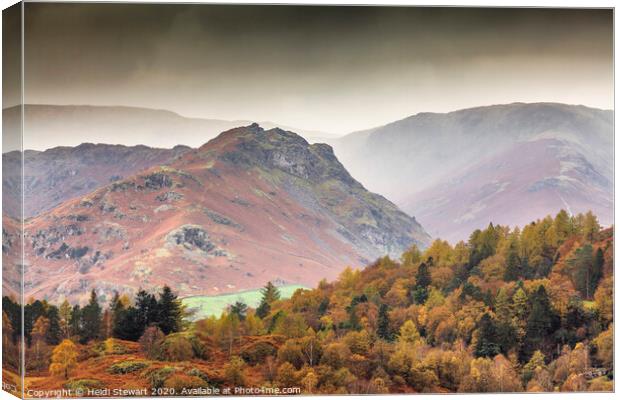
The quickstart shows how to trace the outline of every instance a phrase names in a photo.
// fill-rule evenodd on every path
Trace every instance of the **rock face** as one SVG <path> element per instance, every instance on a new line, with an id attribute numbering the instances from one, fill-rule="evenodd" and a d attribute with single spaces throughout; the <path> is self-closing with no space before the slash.
<path id="1" fill-rule="evenodd" d="M 513 225 L 521 225 L 565 207 L 575 213 L 593 210 L 605 225 L 613 223 L 613 186 L 613 111 L 553 103 L 515 103 L 461 110 L 444 114 L 421 113 L 384 126 L 352 134 L 333 142 L 337 155 L 352 175 L 372 191 L 382 193 L 405 211 L 416 216 L 432 235 L 453 240 L 465 239 L 473 230 L 487 226 L 489 222 Z"/>
<path id="2" fill-rule="evenodd" d="M 383 197 L 369 192 L 347 173 L 328 145 L 310 144 L 296 134 L 278 129 L 265 130 L 255 124 L 225 132 L 200 148 L 186 151 L 167 165 L 153 167 L 128 177 L 119 179 L 82 197 L 66 201 L 54 209 L 28 221 L 25 230 L 28 265 L 26 276 L 27 295 L 55 300 L 65 297 L 85 301 L 91 287 L 108 296 L 116 289 L 128 292 L 171 284 L 182 296 L 259 288 L 268 281 L 313 285 L 323 278 L 335 278 L 345 266 L 361 267 L 383 255 L 398 256 L 411 245 L 426 246 L 430 238 L 418 223 Z"/>

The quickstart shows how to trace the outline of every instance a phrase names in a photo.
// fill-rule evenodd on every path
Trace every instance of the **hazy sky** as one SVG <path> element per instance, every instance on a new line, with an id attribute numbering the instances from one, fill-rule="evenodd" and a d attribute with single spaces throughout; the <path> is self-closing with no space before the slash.
<path id="1" fill-rule="evenodd" d="M 131 105 L 168 109 L 187 116 L 226 119 L 269 120 L 295 127 L 341 133 L 373 127 L 423 111 L 444 111 L 495 103 L 553 101 L 607 108 L 613 107 L 612 10 L 406 8 L 176 5 L 153 5 L 26 3 L 26 103 Z"/>

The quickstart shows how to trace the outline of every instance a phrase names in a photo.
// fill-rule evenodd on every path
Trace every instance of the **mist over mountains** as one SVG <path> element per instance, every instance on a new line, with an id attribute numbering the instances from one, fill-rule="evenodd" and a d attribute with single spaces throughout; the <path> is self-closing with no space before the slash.
<path id="1" fill-rule="evenodd" d="M 565 208 L 575 213 L 592 209 L 605 225 L 612 223 L 613 199 L 613 111 L 553 103 L 515 103 L 461 110 L 445 114 L 421 113 L 387 125 L 349 135 L 332 143 L 337 155 L 353 176 L 371 190 L 383 194 L 409 213 L 416 216 L 432 235 L 456 241 L 463 239 L 474 229 L 483 228 L 491 222 L 515 225 L 527 223 L 539 217 Z"/>
<path id="2" fill-rule="evenodd" d="M 116 106 L 25 104 L 24 109 L 25 130 L 24 141 L 24 149 L 33 150 L 44 150 L 59 146 L 76 146 L 84 142 L 110 144 L 121 144 L 127 146 L 145 145 L 160 148 L 172 148 L 179 145 L 197 147 L 225 131 L 236 127 L 249 125 L 256 121 L 195 118 L 185 117 L 171 111 L 138 107 Z M 257 121 L 266 129 L 277 127 L 294 131 L 311 142 L 336 137 L 328 133 L 295 128 L 268 121 Z M 8 132 L 19 130 L 20 118 L 20 107 L 11 107 L 3 111 L 3 131 Z M 11 148 L 4 148 L 4 152 L 18 149 L 18 144 L 13 143 Z"/>

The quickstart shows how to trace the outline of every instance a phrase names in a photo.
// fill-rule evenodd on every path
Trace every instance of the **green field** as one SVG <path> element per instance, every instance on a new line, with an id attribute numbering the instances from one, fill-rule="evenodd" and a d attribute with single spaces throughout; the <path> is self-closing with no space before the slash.
<path id="1" fill-rule="evenodd" d="M 182 303 L 186 306 L 188 310 L 193 312 L 191 319 L 196 320 L 212 316 L 218 316 L 230 305 L 238 301 L 242 301 L 250 307 L 255 308 L 259 305 L 261 298 L 261 294 L 260 289 L 255 289 L 236 293 L 207 296 L 194 296 L 183 298 Z M 282 299 L 290 298 L 297 289 L 306 287 L 299 285 L 287 285 L 278 287 Z"/>

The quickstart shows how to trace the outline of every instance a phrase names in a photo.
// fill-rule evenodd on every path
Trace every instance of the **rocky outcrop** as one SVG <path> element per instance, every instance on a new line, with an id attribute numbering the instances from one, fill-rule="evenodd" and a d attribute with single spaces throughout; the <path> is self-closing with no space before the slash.
<path id="1" fill-rule="evenodd" d="M 187 224 L 170 232 L 166 237 L 166 243 L 176 246 L 181 246 L 187 250 L 192 251 L 199 251 L 209 256 L 218 257 L 226 256 L 226 252 L 218 247 L 214 242 L 212 242 L 208 233 L 203 227 L 196 225 L 191 225 Z"/>

